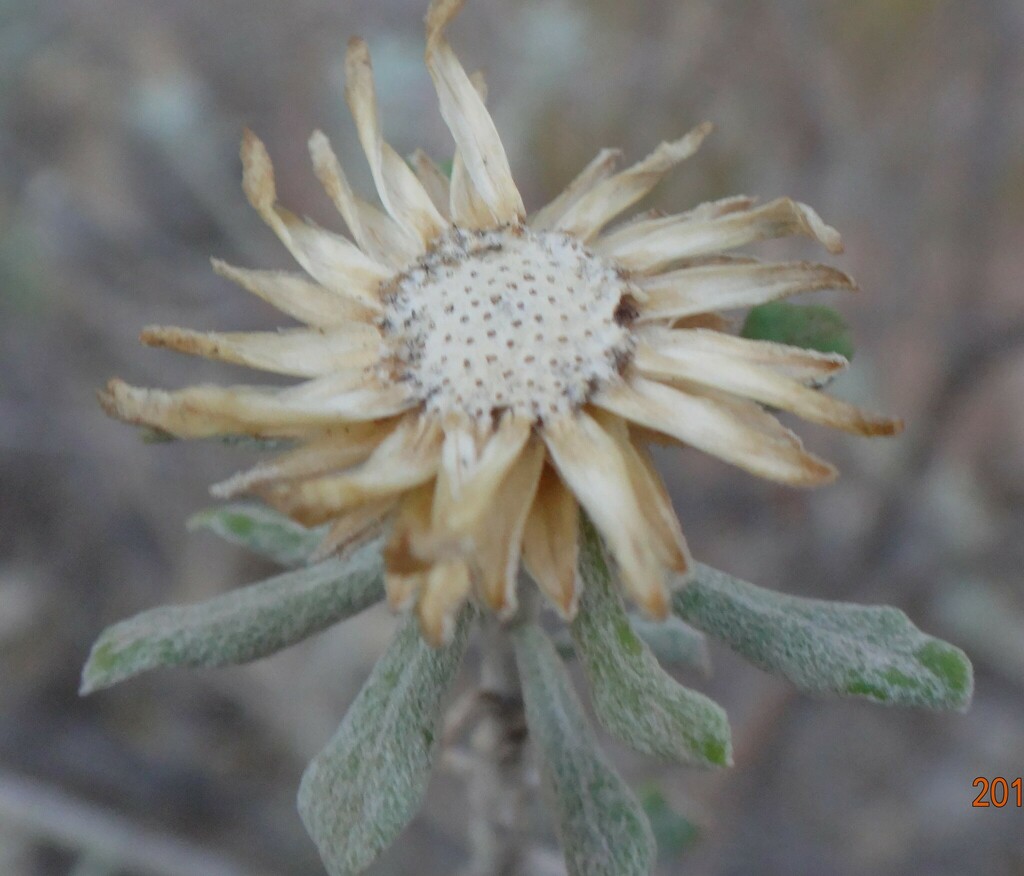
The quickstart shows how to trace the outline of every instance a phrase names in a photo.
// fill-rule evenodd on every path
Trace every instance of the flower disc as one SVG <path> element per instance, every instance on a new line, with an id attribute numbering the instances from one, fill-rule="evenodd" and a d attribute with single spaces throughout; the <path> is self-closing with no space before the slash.
<path id="1" fill-rule="evenodd" d="M 518 225 L 495 230 L 471 231 L 455 228 L 410 269 L 393 280 L 384 295 L 385 313 L 380 322 L 383 335 L 392 346 L 392 378 L 411 382 L 427 407 L 441 414 L 459 413 L 478 418 L 506 408 L 535 420 L 580 408 L 597 389 L 620 371 L 631 349 L 629 323 L 635 314 L 633 289 L 621 273 L 590 252 L 576 239 L 562 232 L 532 232 Z"/>

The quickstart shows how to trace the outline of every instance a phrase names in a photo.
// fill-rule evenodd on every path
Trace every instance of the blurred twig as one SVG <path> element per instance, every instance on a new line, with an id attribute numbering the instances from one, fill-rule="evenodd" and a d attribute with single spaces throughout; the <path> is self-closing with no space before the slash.
<path id="1" fill-rule="evenodd" d="M 98 859 L 117 864 L 118 869 L 146 876 L 253 876 L 253 872 L 239 864 L 168 835 L 152 831 L 121 816 L 105 811 L 56 789 L 22 777 L 0 774 L 0 822 L 57 845 L 88 853 Z"/>
<path id="2" fill-rule="evenodd" d="M 951 358 L 946 373 L 933 393 L 930 401 L 918 419 L 903 458 L 898 486 L 884 494 L 872 526 L 858 546 L 858 556 L 864 561 L 857 568 L 858 575 L 849 582 L 851 587 L 864 580 L 865 567 L 873 567 L 880 572 L 885 572 L 899 543 L 898 532 L 902 522 L 913 518 L 906 513 L 908 504 L 918 501 L 917 489 L 938 455 L 949 429 L 959 421 L 956 416 L 973 392 L 1007 356 L 1024 348 L 1024 319 L 1005 325 L 978 332 L 976 339 L 964 344 Z"/>
<path id="3" fill-rule="evenodd" d="M 467 876 L 519 876 L 532 849 L 527 829 L 526 806 L 528 791 L 525 717 L 519 679 L 510 637 L 495 624 L 481 636 L 480 688 L 476 697 L 486 705 L 482 717 L 471 735 L 471 757 L 466 778 L 470 807 L 469 835 L 473 857 L 466 871 Z"/>

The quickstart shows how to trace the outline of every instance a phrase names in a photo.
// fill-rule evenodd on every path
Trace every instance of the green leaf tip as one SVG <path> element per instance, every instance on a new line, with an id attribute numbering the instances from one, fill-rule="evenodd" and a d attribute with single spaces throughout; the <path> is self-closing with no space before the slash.
<path id="1" fill-rule="evenodd" d="M 759 588 L 706 566 L 698 565 L 695 577 L 673 596 L 674 612 L 707 633 L 717 637 L 760 668 L 783 675 L 806 694 L 860 696 L 882 704 L 963 711 L 969 706 L 973 692 L 973 671 L 970 661 L 960 649 L 921 632 L 902 611 L 892 607 L 859 605 L 790 596 Z"/>
<path id="2" fill-rule="evenodd" d="M 741 331 L 741 336 L 750 339 L 771 341 L 827 353 L 837 353 L 850 360 L 854 354 L 854 346 L 850 329 L 841 314 L 831 308 L 821 305 L 800 305 L 787 302 L 772 302 L 754 307 L 749 311 Z"/>
<path id="3" fill-rule="evenodd" d="M 472 611 L 462 612 L 452 644 L 436 650 L 423 641 L 415 618 L 407 617 L 349 709 L 335 736 L 305 770 L 298 794 L 299 813 L 331 876 L 348 876 L 365 870 L 394 840 L 416 813 L 426 789 L 440 738 L 443 700 L 456 675 L 466 647 Z"/>
<path id="4" fill-rule="evenodd" d="M 367 545 L 347 557 L 286 573 L 198 604 L 158 607 L 108 627 L 97 640 L 83 669 L 80 693 L 86 695 L 155 668 L 194 667 L 214 667 L 247 662 L 274 653 L 361 611 L 383 599 L 383 572 L 379 542 Z"/>
<path id="5" fill-rule="evenodd" d="M 578 613 L 571 626 L 573 641 L 589 683 L 595 715 L 608 732 L 640 752 L 681 762 L 706 766 L 728 766 L 732 764 L 731 733 L 725 710 L 707 697 L 678 683 L 661 668 L 652 652 L 632 627 L 608 566 L 600 539 L 588 520 L 583 522 L 581 533 L 580 573 L 583 585 Z"/>
<path id="6" fill-rule="evenodd" d="M 566 671 L 550 640 L 536 624 L 528 623 L 515 628 L 513 635 L 530 735 L 540 755 L 543 776 L 547 788 L 569 876 L 650 876 L 656 861 L 656 843 L 649 823 L 636 797 L 603 755 Z"/>
<path id="7" fill-rule="evenodd" d="M 208 509 L 192 516 L 186 524 L 189 530 L 205 529 L 232 543 L 261 555 L 283 566 L 290 567 L 300 566 L 308 561 L 322 541 L 328 527 L 307 528 L 265 506 L 253 503 L 232 503 Z"/>

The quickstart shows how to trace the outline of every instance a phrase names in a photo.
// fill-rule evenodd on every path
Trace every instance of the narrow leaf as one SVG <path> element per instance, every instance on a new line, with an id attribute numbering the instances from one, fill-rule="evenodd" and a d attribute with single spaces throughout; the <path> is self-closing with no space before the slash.
<path id="1" fill-rule="evenodd" d="M 298 442 L 294 439 L 288 438 L 258 438 L 254 436 L 242 434 L 225 434 L 211 437 L 209 440 L 242 450 L 258 452 L 277 452 L 294 448 Z"/>
<path id="2" fill-rule="evenodd" d="M 264 556 L 283 566 L 292 567 L 303 565 L 321 542 L 329 527 L 306 528 L 268 507 L 252 503 L 235 503 L 215 507 L 193 515 L 186 524 L 190 530 L 205 529 L 232 543 Z"/>
<path id="3" fill-rule="evenodd" d="M 345 876 L 363 871 L 389 846 L 415 814 L 426 789 L 439 738 L 443 698 L 454 680 L 465 649 L 471 611 L 464 611 L 451 645 L 436 650 L 422 640 L 415 618 L 407 618 L 351 706 L 335 736 L 308 767 L 302 779 L 298 799 L 299 812 L 331 876 Z"/>
<path id="4" fill-rule="evenodd" d="M 708 676 L 711 672 L 710 656 L 705 635 L 682 621 L 678 617 L 672 616 L 663 621 L 653 621 L 630 612 L 629 618 L 631 625 L 636 633 L 647 645 L 660 663 L 683 666 L 697 670 L 703 675 Z"/>
<path id="5" fill-rule="evenodd" d="M 635 796 L 602 754 L 566 671 L 548 637 L 534 624 L 520 626 L 514 633 L 517 663 L 520 673 L 530 735 L 538 748 L 569 876 L 650 876 L 655 863 L 655 842 L 647 820 Z"/>
<path id="6" fill-rule="evenodd" d="M 696 670 L 706 677 L 711 674 L 710 656 L 705 635 L 673 615 L 663 621 L 649 620 L 631 611 L 627 616 L 634 631 L 649 648 L 659 663 L 683 666 Z M 562 628 L 552 637 L 559 656 L 568 661 L 576 659 L 576 649 L 568 628 Z"/>
<path id="7" fill-rule="evenodd" d="M 854 346 L 849 328 L 841 314 L 829 307 L 818 305 L 800 305 L 787 302 L 772 302 L 750 309 L 741 331 L 742 337 L 758 340 L 772 341 L 827 353 L 837 353 L 851 360 L 854 353 Z"/>
<path id="8" fill-rule="evenodd" d="M 158 607 L 106 628 L 94 645 L 82 674 L 81 694 L 87 694 L 155 668 L 184 667 L 213 667 L 247 662 L 278 651 L 367 608 L 383 598 L 382 567 L 379 541 L 365 546 L 343 560 L 335 559 L 301 570 L 289 572 L 195 605 Z"/>
<path id="9" fill-rule="evenodd" d="M 595 715 L 608 732 L 640 752 L 687 763 L 721 767 L 731 763 L 731 736 L 727 718 L 722 708 L 705 696 L 679 684 L 661 668 L 646 644 L 636 634 L 623 607 L 622 599 L 613 581 L 599 536 L 587 520 L 581 526 L 580 572 L 583 584 L 579 610 L 571 628 L 574 642 L 589 681 Z"/>
<path id="10" fill-rule="evenodd" d="M 295 446 L 295 440 L 286 438 L 259 438 L 243 434 L 224 434 L 201 440 L 210 440 L 243 450 L 264 452 L 279 451 L 289 449 Z M 137 431 L 143 443 L 148 444 L 159 444 L 175 442 L 180 440 L 177 436 L 158 427 L 150 426 L 141 426 Z"/>
<path id="11" fill-rule="evenodd" d="M 858 605 L 788 596 L 759 588 L 704 565 L 698 565 L 694 578 L 673 597 L 675 613 L 723 641 L 760 668 L 781 673 L 806 693 L 862 696 L 879 703 L 965 711 L 973 694 L 973 669 L 962 650 L 919 631 L 902 611 L 891 607 Z"/>

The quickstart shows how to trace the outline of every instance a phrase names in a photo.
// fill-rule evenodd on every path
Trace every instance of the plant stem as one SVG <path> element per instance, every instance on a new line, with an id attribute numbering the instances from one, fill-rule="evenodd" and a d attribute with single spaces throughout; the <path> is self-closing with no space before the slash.
<path id="1" fill-rule="evenodd" d="M 519 679 L 511 637 L 500 624 L 492 620 L 484 620 L 481 630 L 480 698 L 484 715 L 471 733 L 470 744 L 472 753 L 467 789 L 470 812 L 469 837 L 472 853 L 466 876 L 519 876 L 530 845 L 526 813 L 529 762 L 526 753 L 527 730 Z"/>

